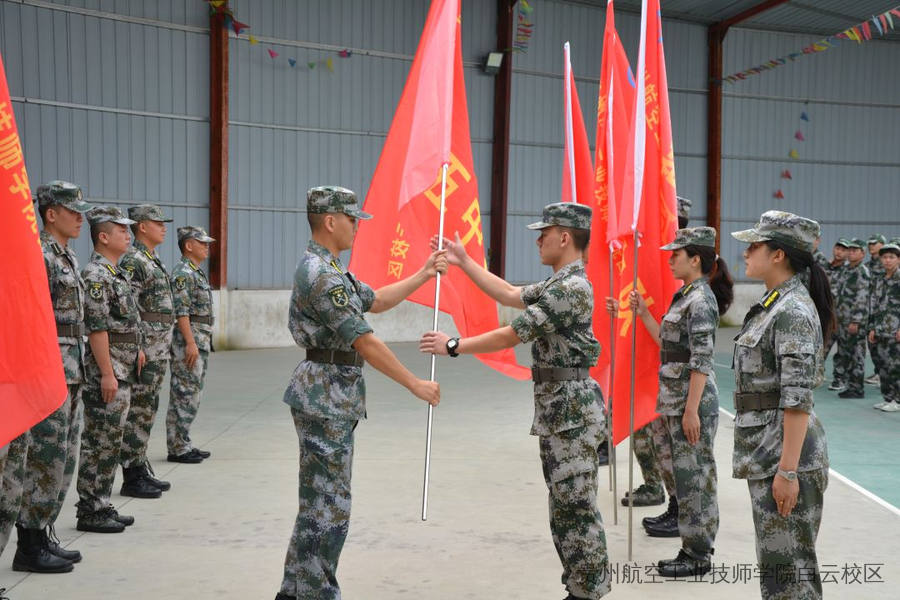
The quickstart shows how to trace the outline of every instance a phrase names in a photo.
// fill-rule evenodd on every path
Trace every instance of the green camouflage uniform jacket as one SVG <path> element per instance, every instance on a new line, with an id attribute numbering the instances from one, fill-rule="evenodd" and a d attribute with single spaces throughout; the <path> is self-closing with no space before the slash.
<path id="1" fill-rule="evenodd" d="M 683 286 L 673 297 L 672 303 L 661 321 L 659 334 L 662 350 L 666 352 L 688 352 L 691 359 L 687 362 L 670 362 L 661 363 L 659 373 L 659 391 L 656 411 L 660 414 L 674 416 L 683 414 L 686 406 L 691 372 L 696 371 L 708 375 L 698 410 L 700 417 L 718 413 L 718 396 L 713 361 L 716 331 L 719 319 L 717 302 L 705 276 L 690 284 Z"/>
<path id="2" fill-rule="evenodd" d="M 881 263 L 879 255 L 873 256 L 870 255 L 869 259 L 864 262 L 868 270 L 871 279 L 874 280 L 879 277 L 883 277 L 885 273 L 885 270 Z"/>
<path id="3" fill-rule="evenodd" d="M 829 263 L 828 267 L 824 269 L 826 273 L 829 283 L 833 298 L 836 300 L 842 282 L 847 272 L 847 264 L 845 263 L 840 265 L 834 266 Z"/>
<path id="4" fill-rule="evenodd" d="M 195 265 L 186 257 L 182 257 L 173 270 L 170 278 L 173 298 L 174 313 L 176 317 L 191 316 L 207 317 L 210 322 L 204 323 L 196 322 L 192 320 L 190 324 L 191 332 L 200 351 L 208 353 L 212 350 L 213 312 L 212 290 L 204 271 L 199 267 Z M 176 326 L 173 338 L 173 343 L 184 345 L 186 342 Z"/>
<path id="5" fill-rule="evenodd" d="M 827 274 L 830 270 L 831 266 L 829 259 L 819 250 L 815 250 L 813 254 L 814 263 L 819 265 Z"/>
<path id="6" fill-rule="evenodd" d="M 119 261 L 119 267 L 129 273 L 133 292 L 141 313 L 158 313 L 170 315 L 174 313 L 173 297 L 167 272 L 164 265 L 156 253 L 150 250 L 136 238 L 134 244 Z M 169 360 L 174 324 L 142 319 L 141 326 L 143 337 L 143 348 L 148 362 Z"/>
<path id="7" fill-rule="evenodd" d="M 40 238 L 45 266 L 47 273 L 52 304 L 57 325 L 81 326 L 84 320 L 85 285 L 81 277 L 76 256 L 70 246 L 62 247 L 48 231 L 41 231 Z M 76 384 L 84 381 L 85 348 L 83 336 L 59 336 L 58 340 L 67 384 Z"/>
<path id="8" fill-rule="evenodd" d="M 87 289 L 85 301 L 85 326 L 87 333 L 106 330 L 110 333 L 135 334 L 140 338 L 140 318 L 138 308 L 131 290 L 130 282 L 126 271 L 118 268 L 97 252 L 93 252 L 90 261 L 82 271 L 82 276 Z M 131 382 L 136 381 L 136 366 L 140 343 L 110 343 L 109 351 L 115 377 L 120 381 Z M 88 345 L 86 367 L 86 381 L 93 385 L 99 385 L 101 373 Z"/>
<path id="9" fill-rule="evenodd" d="M 735 338 L 733 365 L 736 381 L 736 391 L 758 393 L 773 392 L 781 394 L 779 408 L 738 412 L 735 419 L 733 463 L 733 478 L 758 479 L 775 476 L 782 452 L 784 409 L 788 408 L 809 413 L 808 427 L 797 471 L 811 471 L 828 467 L 827 449 L 824 429 L 813 411 L 813 389 L 822 383 L 822 353 L 823 339 L 817 311 L 809 293 L 797 275 L 768 293 L 747 312 L 741 332 Z"/>
<path id="10" fill-rule="evenodd" d="M 868 321 L 869 299 L 869 283 L 870 279 L 868 270 L 862 262 L 855 267 L 848 263 L 841 278 L 835 299 L 835 309 L 838 323 L 842 328 L 852 323 L 858 323 L 862 328 Z"/>
<path id="11" fill-rule="evenodd" d="M 343 266 L 339 258 L 332 255 L 326 248 L 311 240 L 296 269 L 289 311 L 289 329 L 298 346 L 309 349 L 353 350 L 351 345 L 359 336 L 374 331 L 363 317 L 375 301 L 375 293 L 371 287 L 355 279 Z M 319 419 L 359 420 L 366 417 L 365 388 L 362 367 L 322 363 L 305 360 L 300 362 L 284 395 L 284 402 L 307 416 Z"/>
<path id="12" fill-rule="evenodd" d="M 896 269 L 891 277 L 887 278 L 884 273 L 873 282 L 872 305 L 872 310 L 869 317 L 867 331 L 875 331 L 877 337 L 893 337 L 900 328 L 900 269 Z"/>
<path id="13" fill-rule="evenodd" d="M 593 335 L 592 327 L 593 297 L 592 286 L 586 277 L 583 262 L 577 260 L 561 268 L 545 281 L 522 287 L 521 298 L 527 308 L 510 324 L 522 342 L 533 342 L 532 349 L 533 367 L 593 367 L 600 353 L 600 345 Z M 541 382 L 534 385 L 535 411 L 531 435 L 545 436 L 589 424 L 604 422 L 605 410 L 599 385 L 591 378 L 578 380 Z"/>

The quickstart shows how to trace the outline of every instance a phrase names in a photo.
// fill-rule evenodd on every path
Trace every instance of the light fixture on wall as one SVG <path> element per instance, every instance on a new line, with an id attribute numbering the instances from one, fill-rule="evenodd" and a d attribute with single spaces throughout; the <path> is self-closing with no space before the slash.
<path id="1" fill-rule="evenodd" d="M 490 52 L 486 57 L 484 62 L 483 69 L 486 74 L 493 75 L 500 71 L 503 59 L 503 52 Z"/>

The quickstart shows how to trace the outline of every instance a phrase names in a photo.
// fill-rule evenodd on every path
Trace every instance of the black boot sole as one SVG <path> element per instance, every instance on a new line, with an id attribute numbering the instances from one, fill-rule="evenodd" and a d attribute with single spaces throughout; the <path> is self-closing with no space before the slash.
<path id="1" fill-rule="evenodd" d="M 153 499 L 160 498 L 163 492 L 157 488 L 153 491 L 137 491 L 128 489 L 123 487 L 120 491 L 120 495 L 130 497 L 148 499 Z"/>
<path id="2" fill-rule="evenodd" d="M 76 524 L 76 530 L 84 532 L 101 533 L 120 533 L 124 531 L 126 526 L 123 524 L 121 529 L 117 528 L 108 528 L 96 527 L 78 524 Z"/>
<path id="3" fill-rule="evenodd" d="M 45 574 L 58 574 L 67 573 L 73 571 L 74 566 L 71 562 L 67 562 L 66 564 L 54 569 L 42 569 L 34 568 L 30 565 L 18 562 L 14 559 L 12 567 L 12 571 L 23 572 L 29 572 Z"/>
<path id="4" fill-rule="evenodd" d="M 656 501 L 634 501 L 633 506 L 636 507 L 643 507 L 663 505 L 665 502 L 665 497 Z M 628 498 L 621 498 L 621 505 L 626 507 L 630 504 Z"/>

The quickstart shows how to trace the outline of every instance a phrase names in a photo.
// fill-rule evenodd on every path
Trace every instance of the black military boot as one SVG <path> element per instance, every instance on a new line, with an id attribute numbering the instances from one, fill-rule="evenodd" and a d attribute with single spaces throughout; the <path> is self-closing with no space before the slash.
<path id="1" fill-rule="evenodd" d="M 297 600 L 296 596 L 292 596 L 282 593 L 278 592 L 274 600 Z"/>
<path id="2" fill-rule="evenodd" d="M 656 523 L 645 526 L 645 530 L 650 537 L 679 537 L 680 535 L 678 525 L 678 514 L 670 514 L 667 518 Z"/>
<path id="3" fill-rule="evenodd" d="M 143 466 L 135 467 L 123 467 L 123 474 L 124 480 L 120 492 L 121 496 L 127 496 L 141 498 L 158 498 L 162 495 L 162 491 L 145 479 Z"/>
<path id="4" fill-rule="evenodd" d="M 145 480 L 162 491 L 167 491 L 171 489 L 171 482 L 160 480 L 155 478 L 155 474 L 148 460 L 143 466 Z"/>
<path id="5" fill-rule="evenodd" d="M 74 567 L 72 563 L 51 553 L 47 546 L 47 539 L 43 530 L 39 529 L 26 529 L 16 524 L 18 533 L 17 548 L 13 561 L 13 571 L 19 571 L 41 573 L 64 573 L 71 572 Z"/>
<path id="6" fill-rule="evenodd" d="M 104 509 L 111 518 L 126 527 L 133 525 L 135 521 L 134 517 L 130 515 L 125 515 L 119 514 L 113 505 L 108 505 L 106 509 Z"/>
<path id="7" fill-rule="evenodd" d="M 670 496 L 668 506 L 665 512 L 655 517 L 645 517 L 642 521 L 642 525 L 645 527 L 656 524 L 669 518 L 670 518 L 673 514 L 677 522 L 678 512 L 678 507 L 677 500 L 674 496 Z"/>
<path id="8" fill-rule="evenodd" d="M 605 466 L 609 464 L 609 455 L 608 444 L 605 442 L 598 446 L 598 466 Z"/>
<path id="9" fill-rule="evenodd" d="M 659 561 L 657 568 L 660 575 L 664 577 L 673 578 L 696 577 L 701 576 L 707 573 L 711 570 L 711 565 L 710 558 L 696 559 L 689 555 L 683 550 L 679 550 L 677 557 L 671 560 L 665 560 Z"/>
<path id="10" fill-rule="evenodd" d="M 82 560 L 82 556 L 80 552 L 76 550 L 69 550 L 61 547 L 59 538 L 56 535 L 54 526 L 51 525 L 46 528 L 45 534 L 47 541 L 48 550 L 54 555 L 74 563 L 78 563 Z"/>
<path id="11" fill-rule="evenodd" d="M 77 518 L 76 529 L 80 531 L 100 533 L 119 533 L 125 530 L 125 525 L 114 518 L 108 508 L 97 511 L 88 513 L 79 511 Z"/>

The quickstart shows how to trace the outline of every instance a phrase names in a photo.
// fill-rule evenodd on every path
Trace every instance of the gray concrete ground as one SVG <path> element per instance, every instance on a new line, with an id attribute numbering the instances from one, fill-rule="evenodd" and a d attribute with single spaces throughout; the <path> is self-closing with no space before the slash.
<path id="1" fill-rule="evenodd" d="M 445 398 L 435 412 L 429 520 L 420 520 L 426 406 L 367 366 L 369 419 L 357 428 L 353 518 L 338 574 L 347 600 L 422 598 L 440 600 L 505 598 L 545 600 L 563 598 L 558 560 L 551 541 L 536 439 L 528 435 L 533 410 L 529 382 L 514 382 L 487 369 L 471 357 L 439 360 L 438 375 Z M 125 598 L 130 599 L 272 599 L 279 586 L 284 553 L 296 513 L 297 441 L 282 393 L 301 352 L 295 349 L 218 352 L 211 357 L 208 387 L 192 437 L 214 456 L 199 466 L 166 463 L 163 419 L 157 421 L 150 452 L 158 476 L 172 481 L 172 490 L 157 500 L 126 499 L 114 494 L 114 504 L 138 521 L 122 535 L 83 534 L 74 530 L 74 488 L 56 528 L 65 545 L 81 550 L 85 560 L 69 575 L 28 575 L 11 571 L 14 538 L 0 562 L 0 586 L 12 600 Z M 716 548 L 716 582 L 653 582 L 643 567 L 677 553 L 678 539 L 654 540 L 641 533 L 640 518 L 662 511 L 660 507 L 634 510 L 633 566 L 627 562 L 627 512 L 619 506 L 618 524 L 613 524 L 613 497 L 607 490 L 607 469 L 602 469 L 601 511 L 606 522 L 610 556 L 617 569 L 613 598 L 757 598 L 753 529 L 746 485 L 729 477 L 733 426 L 723 414 L 716 445 L 719 472 L 721 527 Z M 833 478 L 827 491 L 824 520 L 817 548 L 826 577 L 825 594 L 832 598 L 896 598 L 900 575 L 900 518 Z M 401 359 L 419 373 L 428 373 L 428 360 L 411 344 L 393 344 Z M 628 442 L 619 445 L 619 494 L 628 482 Z M 635 486 L 641 480 L 635 464 Z"/>

